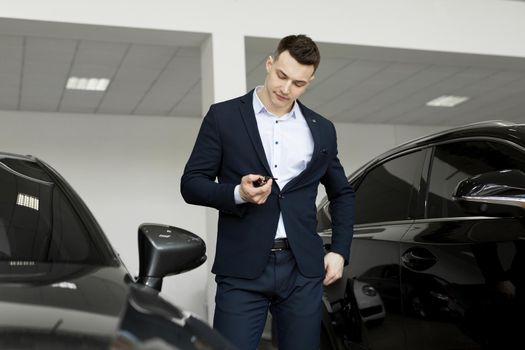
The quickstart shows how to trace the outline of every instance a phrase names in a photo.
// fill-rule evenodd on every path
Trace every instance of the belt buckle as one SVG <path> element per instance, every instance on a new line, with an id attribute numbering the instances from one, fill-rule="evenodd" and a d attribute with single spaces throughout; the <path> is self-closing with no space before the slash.
<path id="1" fill-rule="evenodd" d="M 289 249 L 288 241 L 285 239 L 279 239 L 274 241 L 274 245 L 271 249 L 272 252 L 275 252 L 287 250 Z M 280 243 L 276 245 L 278 246 L 275 246 L 276 243 Z"/>

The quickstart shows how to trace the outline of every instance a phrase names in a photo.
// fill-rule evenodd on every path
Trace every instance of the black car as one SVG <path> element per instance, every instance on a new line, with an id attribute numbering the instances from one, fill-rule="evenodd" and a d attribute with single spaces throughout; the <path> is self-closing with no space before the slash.
<path id="1" fill-rule="evenodd" d="M 356 192 L 355 229 L 349 265 L 345 269 L 343 279 L 325 289 L 324 349 L 331 349 L 467 349 L 525 349 L 525 125 L 496 121 L 472 124 L 418 139 L 395 148 L 371 161 L 350 176 L 349 180 Z M 330 244 L 330 213 L 328 201 L 324 200 L 318 210 L 318 230 L 326 245 Z M 354 286 L 356 282 L 366 286 L 369 295 L 379 295 L 381 302 L 363 314 Z M 385 315 L 367 322 L 373 312 Z"/>
<path id="2" fill-rule="evenodd" d="M 61 176 L 45 163 L 34 157 L 0 153 L 0 349 L 232 349 L 228 342 L 197 317 L 172 305 L 159 296 L 164 276 L 183 272 L 201 265 L 206 259 L 204 242 L 194 234 L 176 227 L 143 223 L 139 228 L 140 274 L 135 280 L 126 269 L 87 207 Z"/>

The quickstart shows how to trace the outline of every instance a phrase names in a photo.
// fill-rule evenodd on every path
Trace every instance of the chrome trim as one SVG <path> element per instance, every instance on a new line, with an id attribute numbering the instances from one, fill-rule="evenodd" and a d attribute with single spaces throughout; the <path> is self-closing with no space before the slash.
<path id="1" fill-rule="evenodd" d="M 488 197 L 468 196 L 463 196 L 458 198 L 453 196 L 453 199 L 457 201 L 462 200 L 490 204 L 495 204 L 510 205 L 523 208 L 525 209 L 525 198 L 508 197 L 486 196 Z"/>
<path id="2" fill-rule="evenodd" d="M 375 223 L 354 225 L 354 235 L 367 235 L 371 234 L 367 232 L 365 233 L 360 234 L 355 231 L 362 229 L 370 229 L 376 227 L 388 226 L 395 225 L 409 225 L 414 223 L 414 220 L 401 220 L 399 221 L 390 221 Z M 331 235 L 332 229 L 327 229 L 322 231 L 318 232 L 318 235 L 324 237 L 331 237 Z"/>
<path id="3" fill-rule="evenodd" d="M 381 222 L 367 223 L 354 225 L 354 229 L 358 229 L 371 228 L 381 226 L 401 225 L 402 224 L 412 224 L 414 221 L 414 219 L 409 219 L 405 220 L 389 221 Z"/>
<path id="4" fill-rule="evenodd" d="M 525 152 L 525 147 L 524 147 L 513 142 L 509 140 L 499 138 L 491 136 L 467 136 L 469 137 L 464 137 L 438 142 L 430 143 L 425 146 L 426 147 L 433 147 L 439 145 L 453 143 L 460 141 L 481 141 L 479 140 L 488 141 L 494 141 L 500 143 L 507 144 L 513 147 Z"/>
<path id="5" fill-rule="evenodd" d="M 497 217 L 481 216 L 467 216 L 463 217 L 457 217 L 435 218 L 427 218 L 407 220 L 392 221 L 375 223 L 371 224 L 364 224 L 354 225 L 354 229 L 365 229 L 381 226 L 393 225 L 410 224 L 429 222 L 429 223 L 443 221 L 459 221 L 482 220 L 491 220 L 498 219 Z"/>
<path id="6" fill-rule="evenodd" d="M 355 230 L 362 229 L 367 229 L 380 226 L 394 225 L 409 224 L 434 223 L 439 222 L 464 221 L 485 220 L 497 220 L 501 217 L 475 216 L 470 216 L 468 217 L 458 217 L 436 218 L 430 218 L 409 220 L 397 221 L 384 222 L 371 224 L 366 224 L 354 225 L 354 235 L 358 235 L 363 236 L 369 235 L 369 233 L 364 233 L 360 234 Z M 332 229 L 328 229 L 317 233 L 322 237 L 331 237 Z"/>
<path id="7" fill-rule="evenodd" d="M 447 222 L 454 221 L 459 221 L 490 220 L 495 220 L 500 219 L 499 217 L 477 216 L 468 216 L 464 217 L 458 217 L 436 218 L 432 218 L 418 219 L 414 220 L 414 224 L 423 223 Z"/>

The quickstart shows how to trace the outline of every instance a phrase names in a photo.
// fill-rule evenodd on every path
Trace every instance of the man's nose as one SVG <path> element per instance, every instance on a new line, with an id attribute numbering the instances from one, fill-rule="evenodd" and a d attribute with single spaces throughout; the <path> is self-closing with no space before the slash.
<path id="1" fill-rule="evenodd" d="M 289 93 L 292 82 L 290 81 L 286 81 L 283 87 L 282 92 L 287 94 Z"/>

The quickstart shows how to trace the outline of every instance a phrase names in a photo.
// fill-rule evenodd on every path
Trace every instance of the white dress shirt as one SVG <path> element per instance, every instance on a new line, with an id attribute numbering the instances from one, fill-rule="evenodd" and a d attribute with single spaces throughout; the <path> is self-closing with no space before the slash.
<path id="1" fill-rule="evenodd" d="M 314 146 L 314 141 L 307 123 L 296 101 L 294 103 L 292 110 L 288 113 L 280 117 L 277 116 L 268 111 L 256 93 L 262 87 L 260 86 L 254 90 L 253 97 L 253 106 L 259 132 L 267 160 L 273 174 L 259 174 L 262 175 L 270 175 L 277 179 L 276 182 L 281 190 L 291 180 L 305 170 L 312 157 Z M 275 238 L 286 238 L 286 233 L 281 213 L 279 220 Z M 240 184 L 235 187 L 235 200 L 237 204 L 246 202 L 240 197 Z"/>

